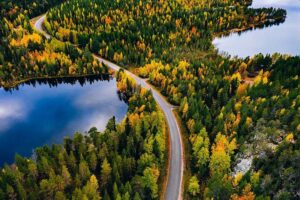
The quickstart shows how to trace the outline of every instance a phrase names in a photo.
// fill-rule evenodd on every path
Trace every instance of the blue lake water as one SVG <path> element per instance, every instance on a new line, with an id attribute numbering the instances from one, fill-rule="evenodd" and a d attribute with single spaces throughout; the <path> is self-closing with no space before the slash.
<path id="1" fill-rule="evenodd" d="M 242 57 L 252 56 L 259 53 L 268 54 L 272 54 L 277 52 L 283 54 L 300 55 L 300 0 L 254 0 L 251 7 L 256 8 L 267 7 L 284 8 L 287 12 L 287 17 L 284 23 L 261 29 L 257 29 L 244 32 L 240 34 L 236 33 L 231 34 L 231 35 L 219 38 L 215 38 L 213 42 L 218 50 L 221 52 L 225 52 L 233 56 L 237 56 Z"/>
<path id="2" fill-rule="evenodd" d="M 127 104 L 119 99 L 117 92 L 115 78 L 108 81 L 103 81 L 91 79 L 87 81 L 83 78 L 79 80 L 71 80 L 72 84 L 60 81 L 60 83 L 55 82 L 51 87 L 47 82 L 37 84 L 23 85 L 19 86 L 18 90 L 6 91 L 0 87 L 0 165 L 12 163 L 16 153 L 29 157 L 32 155 L 34 149 L 45 144 L 62 143 L 65 136 L 72 136 L 76 131 L 83 132 L 87 131 L 92 127 L 97 127 L 99 131 L 104 129 L 108 120 L 114 115 L 117 121 L 122 120 L 127 111 Z"/>

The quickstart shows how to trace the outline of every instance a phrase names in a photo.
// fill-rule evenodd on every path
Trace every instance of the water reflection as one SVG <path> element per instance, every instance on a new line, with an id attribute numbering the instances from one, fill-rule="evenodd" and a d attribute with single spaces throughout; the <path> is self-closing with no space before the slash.
<path id="1" fill-rule="evenodd" d="M 109 75 L 89 75 L 91 76 L 79 77 L 74 77 L 54 78 L 44 78 L 32 79 L 21 83 L 12 88 L 2 88 L 6 91 L 10 91 L 19 90 L 19 88 L 25 86 L 23 85 L 28 85 L 34 87 L 36 87 L 36 85 L 43 85 L 41 84 L 47 85 L 50 87 L 56 87 L 61 84 L 69 84 L 73 85 L 78 83 L 82 86 L 84 86 L 86 84 L 91 84 L 95 82 L 96 81 L 101 81 L 105 80 L 108 81 L 112 79 L 113 78 Z"/>
<path id="2" fill-rule="evenodd" d="M 12 100 L 8 102 L 2 99 L 0 101 L 0 133 L 6 131 L 11 125 L 13 121 L 15 121 L 22 120 L 25 116 L 26 118 L 27 111 L 27 107 L 24 106 L 21 101 Z"/>
<path id="3" fill-rule="evenodd" d="M 24 83 L 15 88 L 8 91 L 0 88 L 0 166 L 5 162 L 11 163 L 16 152 L 24 156 L 30 156 L 34 148 L 45 144 L 62 143 L 64 136 L 72 136 L 76 131 L 83 132 L 94 126 L 100 130 L 104 129 L 109 118 L 115 115 L 118 122 L 125 116 L 127 110 L 127 106 L 125 102 L 121 101 L 116 89 L 116 83 L 115 79 L 99 77 L 90 77 L 84 78 L 50 79 L 52 80 L 41 79 Z"/>
<path id="4" fill-rule="evenodd" d="M 216 38 L 213 42 L 218 49 L 222 52 L 226 52 L 233 56 L 237 56 L 242 57 L 252 56 L 259 53 L 268 54 L 278 53 L 296 55 L 300 55 L 300 36 L 299 38 L 300 32 L 299 20 L 300 18 L 300 1 L 296 0 L 254 0 L 252 6 L 254 8 L 269 7 L 282 8 L 287 11 L 287 15 L 286 19 L 284 23 L 277 26 L 270 26 L 263 29 L 256 29 L 251 31 L 247 31 L 242 33 L 234 33 L 229 36 L 221 38 Z"/>

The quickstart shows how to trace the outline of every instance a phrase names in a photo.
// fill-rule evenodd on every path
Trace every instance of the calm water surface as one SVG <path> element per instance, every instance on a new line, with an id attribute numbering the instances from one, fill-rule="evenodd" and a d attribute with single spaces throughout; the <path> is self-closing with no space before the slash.
<path id="1" fill-rule="evenodd" d="M 276 26 L 267 27 L 263 29 L 257 29 L 250 31 L 243 32 L 242 34 L 234 33 L 229 36 L 220 38 L 216 38 L 213 42 L 218 49 L 222 52 L 226 52 L 233 56 L 237 56 L 242 57 L 252 56 L 259 53 L 268 54 L 272 54 L 278 52 L 283 54 L 300 55 L 300 0 L 254 0 L 252 6 L 253 8 L 268 7 L 282 8 L 287 10 L 287 17 L 284 23 L 280 24 Z"/>
<path id="2" fill-rule="evenodd" d="M 104 129 L 109 118 L 113 116 L 119 121 L 124 117 L 127 111 L 127 104 L 120 100 L 117 92 L 115 80 L 105 81 L 80 79 L 81 84 L 76 80 L 72 80 L 73 84 L 67 83 L 60 83 L 54 86 L 50 86 L 48 84 L 25 85 L 19 86 L 19 90 L 14 90 L 10 92 L 0 88 L 0 165 L 13 162 L 14 156 L 17 153 L 23 156 L 31 156 L 34 148 L 47 144 L 62 143 L 64 136 L 71 136 L 77 131 L 82 132 L 87 131 L 92 127 L 96 127 L 100 130 Z"/>

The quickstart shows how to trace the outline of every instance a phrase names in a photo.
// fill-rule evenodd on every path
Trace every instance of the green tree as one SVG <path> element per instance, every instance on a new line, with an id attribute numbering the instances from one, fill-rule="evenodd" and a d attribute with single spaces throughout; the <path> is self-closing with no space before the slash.
<path id="1" fill-rule="evenodd" d="M 62 167 L 62 171 L 61 175 L 63 179 L 65 184 L 66 184 L 66 186 L 70 185 L 72 180 L 71 176 L 66 166 L 64 164 Z"/>
<path id="2" fill-rule="evenodd" d="M 109 120 L 106 126 L 106 129 L 112 131 L 116 131 L 116 125 L 115 116 L 114 116 L 110 119 Z"/>
<path id="3" fill-rule="evenodd" d="M 198 180 L 196 176 L 192 176 L 189 181 L 188 190 L 188 192 L 193 196 L 197 196 L 195 195 L 199 194 L 200 190 L 200 188 Z"/>
<path id="4" fill-rule="evenodd" d="M 16 194 L 14 189 L 11 185 L 7 184 L 6 187 L 6 191 L 7 197 L 11 200 L 16 200 L 17 198 L 17 194 Z"/>
<path id="5" fill-rule="evenodd" d="M 99 186 L 98 181 L 95 175 L 92 175 L 87 183 L 83 188 L 83 192 L 88 198 L 89 199 L 96 200 L 100 200 L 101 198 L 98 191 Z"/>
<path id="6" fill-rule="evenodd" d="M 88 166 L 85 160 L 82 160 L 79 165 L 79 172 L 80 178 L 82 181 L 86 180 L 90 177 L 90 173 L 91 174 Z"/>
<path id="7" fill-rule="evenodd" d="M 116 181 L 113 186 L 113 196 L 115 200 L 119 194 L 118 185 L 117 187 Z"/>
<path id="8" fill-rule="evenodd" d="M 152 198 L 157 198 L 158 196 L 158 187 L 157 182 L 159 174 L 159 172 L 156 168 L 152 168 L 148 167 L 143 171 L 142 183 L 144 188 L 148 189 Z"/>
<path id="9" fill-rule="evenodd" d="M 53 199 L 58 200 L 66 200 L 67 199 L 64 194 L 63 192 L 59 191 L 57 193 L 56 191 L 55 198 Z"/>
<path id="10" fill-rule="evenodd" d="M 205 169 L 209 160 L 209 152 L 210 142 L 205 128 L 203 128 L 197 136 L 196 134 L 196 137 L 192 139 L 192 146 L 194 159 L 196 160 L 196 165 L 199 169 L 202 175 L 206 170 Z"/>
<path id="11" fill-rule="evenodd" d="M 107 160 L 107 158 L 105 158 L 101 166 L 101 182 L 103 187 L 105 187 L 107 183 L 108 183 L 110 179 L 111 171 L 112 170 L 110 164 Z"/>

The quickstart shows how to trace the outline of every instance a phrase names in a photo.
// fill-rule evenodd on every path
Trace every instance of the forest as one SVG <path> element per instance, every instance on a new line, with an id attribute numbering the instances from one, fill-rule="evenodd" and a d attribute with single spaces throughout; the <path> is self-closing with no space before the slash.
<path id="1" fill-rule="evenodd" d="M 284 166 L 279 164 L 293 161 L 289 160 L 278 162 L 276 158 L 297 158 L 297 144 L 294 139 L 299 131 L 299 112 L 295 99 L 299 93 L 299 57 L 289 58 L 280 55 L 266 56 L 258 55 L 254 58 L 236 59 L 217 55 L 214 51 L 211 42 L 215 35 L 226 34 L 231 31 L 245 30 L 253 26 L 270 25 L 270 22 L 277 23 L 283 22 L 287 13 L 283 9 L 248 9 L 249 1 L 219 1 L 209 4 L 194 2 L 187 3 L 182 1 L 142 1 L 120 2 L 75 0 L 65 3 L 50 10 L 44 27 L 57 38 L 63 41 L 69 41 L 122 65 L 126 67 L 139 67 L 133 71 L 147 79 L 155 86 L 175 105 L 180 105 L 179 113 L 188 131 L 189 142 L 192 146 L 188 152 L 192 158 L 189 164 L 191 175 L 185 186 L 186 198 L 195 199 L 201 198 L 236 199 L 248 197 L 253 199 L 278 198 L 297 198 L 297 177 L 293 177 L 299 166 L 295 160 L 293 165 Z M 251 158 L 252 168 L 245 172 L 235 172 L 235 166 L 239 159 Z M 287 169 L 291 175 L 290 183 L 274 177 L 286 173 Z M 253 151 L 254 146 L 262 144 L 265 148 L 258 152 Z M 281 68 L 290 69 L 284 78 Z M 279 165 L 279 172 L 274 166 L 275 159 Z M 294 77 L 291 85 L 285 81 L 291 81 L 290 77 Z M 277 148 L 290 150 L 276 151 Z M 94 9 L 92 13 L 86 8 Z M 276 129 L 276 134 L 270 129 Z M 257 139 L 258 134 L 263 138 Z M 195 56 L 195 50 L 199 56 Z M 250 77 L 254 74 L 255 78 Z"/>
<path id="2" fill-rule="evenodd" d="M 298 137 L 300 130 L 299 100 L 300 88 L 299 74 L 300 76 L 300 57 L 285 57 L 280 55 L 266 56 L 258 55 L 252 59 L 239 60 L 227 59 L 220 56 L 214 56 L 191 63 L 183 61 L 173 65 L 164 65 L 160 62 L 153 61 L 138 70 L 142 77 L 148 77 L 151 83 L 161 89 L 162 94 L 166 95 L 170 102 L 180 106 L 179 112 L 187 128 L 189 140 L 191 146 L 190 151 L 191 157 L 190 166 L 192 175 L 186 186 L 191 199 L 203 198 L 230 199 L 266 199 L 270 198 L 279 199 L 297 199 L 297 188 L 299 184 L 299 155 L 300 151 Z M 238 171 L 235 167 L 238 159 L 248 159 L 253 163 L 251 168 L 246 171 Z M 247 80 L 249 73 L 258 73 L 254 80 Z"/>
<path id="3" fill-rule="evenodd" d="M 34 158 L 25 158 L 16 154 L 15 164 L 3 166 L 0 173 L 0 199 L 117 199 L 155 199 L 159 197 L 159 188 L 165 175 L 166 155 L 166 125 L 163 115 L 157 106 L 150 92 L 141 88 L 131 79 L 121 70 L 117 75 L 117 87 L 121 96 L 129 105 L 128 112 L 121 124 L 116 124 L 114 116 L 109 121 L 105 131 L 100 132 L 95 128 L 91 128 L 87 133 L 76 133 L 73 138 L 65 138 L 63 144 L 36 148 Z M 38 78 L 56 78 L 86 76 L 91 75 L 104 78 L 112 73 L 106 66 L 95 59 L 88 48 L 80 49 L 67 42 L 62 42 L 55 39 L 47 39 L 43 36 L 35 32 L 29 19 L 43 13 L 53 6 L 62 2 L 60 1 L 1 1 L 1 19 L 0 28 L 1 32 L 0 61 L 0 86 L 10 88 L 29 79 L 33 81 Z"/>
<path id="4" fill-rule="evenodd" d="M 49 10 L 46 21 L 44 25 L 48 33 L 63 41 L 69 41 L 83 48 L 88 47 L 92 52 L 117 63 L 124 67 L 133 66 L 140 66 L 147 63 L 152 59 L 161 59 L 167 62 L 171 62 L 180 58 L 184 58 L 188 59 L 193 56 L 192 51 L 206 51 L 213 48 L 211 42 L 214 34 L 222 33 L 232 29 L 244 29 L 254 24 L 268 23 L 268 19 L 284 20 L 285 14 L 285 10 L 279 9 L 248 9 L 249 1 L 223 1 L 219 0 L 214 3 L 207 3 L 207 1 L 194 1 L 202 4 L 197 6 L 189 5 L 184 1 L 160 1 L 156 0 L 146 1 L 141 0 L 127 1 L 104 1 L 96 0 L 92 1 L 82 0 L 72 0 L 58 6 Z"/>
<path id="5" fill-rule="evenodd" d="M 36 149 L 34 158 L 26 158 L 16 155 L 15 164 L 10 166 L 6 165 L 0 172 L 0 199 L 73 199 L 77 200 L 88 199 L 98 200 L 120 199 L 155 199 L 159 197 L 159 189 L 161 180 L 165 173 L 166 143 L 166 124 L 162 113 L 159 109 L 152 96 L 150 91 L 141 88 L 121 71 L 117 74 L 118 87 L 121 95 L 128 100 L 128 112 L 121 124 L 117 124 L 113 116 L 107 124 L 105 131 L 100 132 L 95 128 L 91 128 L 87 133 L 75 133 L 74 138 L 65 138 L 62 145 L 44 146 Z"/>
<path id="6" fill-rule="evenodd" d="M 174 0 L 129 0 L 119 1 L 96 0 L 44 1 L 29 1 L 25 4 L 21 1 L 1 2 L 0 41 L 0 85 L 6 87 L 28 78 L 98 74 L 104 76 L 110 73 L 107 67 L 93 58 L 92 52 L 114 62 L 149 80 L 173 105 L 179 106 L 177 110 L 186 133 L 182 135 L 189 142 L 185 145 L 186 163 L 183 199 L 299 199 L 300 171 L 300 144 L 298 139 L 300 132 L 300 56 L 272 55 L 259 54 L 253 57 L 241 58 L 219 55 L 211 43 L 215 36 L 284 22 L 287 13 L 284 9 L 267 8 L 257 9 L 249 8 L 252 0 L 202 0 L 198 1 Z M 116 125 L 113 117 L 109 122 L 105 131 L 101 133 L 93 128 L 86 134 L 76 134 L 73 139 L 66 138 L 63 145 L 46 146 L 36 149 L 36 160 L 16 156 L 15 165 L 4 167 L 0 174 L 0 199 L 139 199 L 158 199 L 166 161 L 166 148 L 165 144 L 166 132 L 165 121 L 150 92 L 140 88 L 121 70 L 117 76 L 117 86 L 121 95 L 128 103 L 129 107 L 127 115 L 120 125 Z M 56 39 L 48 40 L 32 30 L 29 19 L 45 12 L 48 11 L 44 27 Z M 252 165 L 245 170 L 239 170 L 238 162 L 245 159 Z"/>
<path id="7" fill-rule="evenodd" d="M 43 13 L 43 11 L 45 4 L 38 4 L 34 0 L 31 7 L 28 1 L 25 7 L 20 7 L 18 0 L 17 2 L 11 3 L 1 2 L 1 14 L 0 29 L 1 37 L 0 44 L 0 86 L 7 88 L 13 87 L 24 81 L 36 78 L 59 77 L 85 76 L 90 75 L 97 75 L 105 77 L 111 73 L 106 66 L 94 59 L 91 52 L 87 49 L 80 50 L 69 43 L 64 43 L 54 39 L 52 40 L 48 40 L 34 31 L 28 18 Z M 23 10 L 29 7 L 28 10 Z"/>

